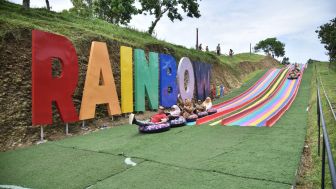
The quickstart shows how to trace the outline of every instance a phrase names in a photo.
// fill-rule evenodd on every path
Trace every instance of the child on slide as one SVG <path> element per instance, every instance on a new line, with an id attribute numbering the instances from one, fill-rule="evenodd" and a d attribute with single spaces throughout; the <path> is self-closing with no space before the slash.
<path id="1" fill-rule="evenodd" d="M 193 114 L 194 108 L 191 100 L 190 99 L 186 99 L 184 104 L 183 111 L 183 117 L 187 119 L 189 116 Z"/>
<path id="2" fill-rule="evenodd" d="M 205 106 L 206 111 L 207 111 L 212 108 L 212 102 L 210 97 L 207 97 L 203 103 L 202 105 Z"/>
<path id="3" fill-rule="evenodd" d="M 196 113 L 198 113 L 206 111 L 206 108 L 203 104 L 201 100 L 198 100 L 197 104 L 196 105 Z"/>

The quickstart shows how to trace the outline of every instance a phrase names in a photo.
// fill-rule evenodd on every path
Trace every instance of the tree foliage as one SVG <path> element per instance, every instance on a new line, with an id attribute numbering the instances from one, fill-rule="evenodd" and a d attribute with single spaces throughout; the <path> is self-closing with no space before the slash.
<path id="1" fill-rule="evenodd" d="M 104 20 L 111 23 L 116 24 L 123 24 L 125 25 L 130 22 L 131 19 L 133 15 L 138 13 L 138 12 L 137 8 L 132 4 L 134 4 L 134 0 L 71 0 L 74 7 L 69 11 L 80 16 L 89 17 L 96 17 Z"/>
<path id="2" fill-rule="evenodd" d="M 125 25 L 129 23 L 132 18 L 132 15 L 134 15 L 138 13 L 138 12 L 137 8 L 132 4 L 134 4 L 134 0 L 97 0 L 95 1 L 94 2 L 94 12 L 97 17 L 107 21 L 111 23 L 118 24 L 123 24 Z"/>
<path id="3" fill-rule="evenodd" d="M 73 9 L 72 7 L 69 11 L 76 14 L 77 15 L 84 17 L 93 17 L 94 14 L 93 9 L 93 5 L 92 0 L 71 0 L 71 1 L 73 5 Z"/>
<path id="4" fill-rule="evenodd" d="M 183 18 L 181 14 L 181 11 L 186 12 L 188 17 L 194 17 L 199 18 L 201 15 L 199 9 L 199 5 L 198 0 L 140 0 L 138 1 L 142 4 L 141 5 L 140 13 L 150 14 L 155 16 L 155 20 L 152 23 L 148 30 L 148 33 L 152 34 L 158 22 L 163 16 L 166 12 L 168 17 L 172 22 L 177 19 L 181 21 Z"/>
<path id="5" fill-rule="evenodd" d="M 254 48 L 255 51 L 257 52 L 261 50 L 262 50 L 267 54 L 278 57 L 281 57 L 285 55 L 285 44 L 279 41 L 275 38 L 267 38 L 267 39 L 260 41 Z"/>
<path id="6" fill-rule="evenodd" d="M 324 44 L 324 46 L 328 52 L 329 57 L 331 62 L 336 62 L 336 18 L 335 18 L 330 21 L 330 22 L 320 26 L 319 30 L 316 31 L 317 34 L 318 32 L 318 36 L 320 39 L 322 44 Z"/>
<path id="7" fill-rule="evenodd" d="M 189 17 L 194 17 L 199 18 L 200 16 L 199 5 L 198 0 L 138 0 L 141 6 L 138 10 L 134 4 L 136 0 L 71 0 L 74 7 L 69 11 L 80 16 L 89 17 L 97 17 L 104 20 L 114 24 L 122 24 L 127 25 L 133 17 L 131 16 L 141 13 L 152 15 L 154 15 L 155 19 L 151 24 L 148 30 L 149 33 L 152 34 L 159 20 L 166 14 L 171 21 L 178 20 L 182 21 L 183 17 L 181 15 L 183 11 Z"/>
<path id="8" fill-rule="evenodd" d="M 283 58 L 281 63 L 284 65 L 286 65 L 290 64 L 289 59 L 288 57 L 285 57 Z"/>

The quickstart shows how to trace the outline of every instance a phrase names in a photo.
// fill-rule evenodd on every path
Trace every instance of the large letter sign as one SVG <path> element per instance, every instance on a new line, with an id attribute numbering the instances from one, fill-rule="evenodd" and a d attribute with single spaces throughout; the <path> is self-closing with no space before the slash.
<path id="1" fill-rule="evenodd" d="M 177 100 L 178 90 L 177 92 L 176 77 L 177 73 L 175 72 L 177 71 L 175 58 L 170 55 L 162 54 L 160 54 L 160 105 L 161 105 L 165 107 L 170 107 L 175 104 L 176 104 Z"/>
<path id="2" fill-rule="evenodd" d="M 120 61 L 121 81 L 121 105 L 122 113 L 134 112 L 133 111 L 133 77 L 132 52 L 132 48 L 128 47 L 121 46 L 120 49 Z"/>
<path id="3" fill-rule="evenodd" d="M 33 125 L 39 125 L 52 124 L 52 105 L 55 104 L 63 122 L 66 123 L 95 118 L 96 105 L 106 105 L 109 116 L 124 113 L 129 113 L 135 111 L 145 111 L 145 104 L 148 103 L 151 110 L 156 110 L 160 104 L 165 107 L 170 107 L 177 103 L 177 95 L 180 94 L 183 100 L 194 98 L 195 78 L 197 82 L 197 99 L 205 99 L 210 93 L 210 83 L 211 65 L 203 63 L 193 63 L 186 57 L 181 58 L 177 70 L 176 60 L 172 55 L 160 54 L 153 52 L 149 52 L 147 56 L 143 50 L 139 49 L 133 50 L 129 47 L 120 46 L 120 81 L 121 105 L 120 105 L 108 51 L 106 43 L 93 41 L 91 47 L 79 116 L 78 115 L 74 104 L 72 98 L 78 83 L 78 73 L 79 69 L 76 51 L 73 45 L 66 37 L 50 33 L 37 30 L 33 30 L 32 35 L 32 121 Z M 53 76 L 56 70 L 53 70 L 55 60 L 59 62 L 61 67 L 59 76 Z M 219 87 L 216 94 L 222 96 L 224 93 L 224 87 Z"/>
<path id="4" fill-rule="evenodd" d="M 203 100 L 210 95 L 210 79 L 211 65 L 203 63 L 197 62 L 196 62 L 192 65 L 194 65 L 195 79 L 196 77 L 197 87 L 197 99 Z"/>
<path id="5" fill-rule="evenodd" d="M 95 114 L 96 104 L 107 104 L 108 114 L 111 115 L 120 114 L 121 112 L 113 75 L 110 62 L 107 48 L 106 43 L 100 42 L 92 42 L 91 50 L 89 60 L 87 72 L 83 94 L 80 113 L 80 120 L 82 120 L 94 118 Z M 99 83 L 100 79 L 102 81 L 100 86 Z"/>
<path id="6" fill-rule="evenodd" d="M 149 52 L 149 65 L 147 62 L 144 51 L 139 49 L 135 49 L 134 53 L 135 85 L 135 111 L 145 111 L 145 90 L 148 97 L 149 104 L 151 109 L 158 109 L 158 82 L 159 78 L 158 69 L 158 54 L 153 52 Z"/>
<path id="7" fill-rule="evenodd" d="M 52 124 L 52 102 L 55 102 L 63 122 L 74 122 L 78 120 L 78 116 L 72 100 L 72 96 L 77 85 L 78 79 L 78 63 L 76 51 L 71 42 L 66 38 L 62 36 L 37 30 L 33 30 L 32 35 L 32 121 L 33 125 L 44 124 Z M 61 76 L 53 78 L 52 73 L 52 59 L 57 59 L 61 62 L 62 68 Z"/>
<path id="8" fill-rule="evenodd" d="M 188 99 L 192 99 L 193 97 L 194 87 L 195 83 L 194 76 L 194 71 L 192 65 L 192 64 L 189 59 L 190 58 L 184 57 L 183 58 L 182 57 L 178 66 L 178 85 L 180 94 L 183 100 Z M 185 72 L 187 72 L 189 77 L 189 80 L 187 84 L 187 89 L 185 89 L 184 84 L 185 76 Z"/>

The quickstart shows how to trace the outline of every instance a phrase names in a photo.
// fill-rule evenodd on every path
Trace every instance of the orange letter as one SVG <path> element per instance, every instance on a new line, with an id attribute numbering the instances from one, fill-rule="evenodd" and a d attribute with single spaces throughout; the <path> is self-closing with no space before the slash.
<path id="1" fill-rule="evenodd" d="M 107 104 L 107 107 L 109 115 L 121 114 L 121 112 L 118 98 L 115 85 L 107 48 L 106 43 L 100 42 L 92 42 L 91 50 L 89 60 L 86 78 L 83 94 L 79 118 L 82 120 L 94 118 L 95 114 L 96 104 Z"/>

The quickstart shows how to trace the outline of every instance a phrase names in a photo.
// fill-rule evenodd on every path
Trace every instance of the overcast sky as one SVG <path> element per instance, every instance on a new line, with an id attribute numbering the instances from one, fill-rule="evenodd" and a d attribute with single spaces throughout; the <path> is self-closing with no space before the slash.
<path id="1" fill-rule="evenodd" d="M 184 17 L 185 19 L 181 22 L 177 21 L 173 23 L 166 17 L 159 21 L 155 29 L 157 38 L 188 47 L 195 47 L 195 42 L 196 28 L 199 28 L 199 41 L 203 46 L 208 45 L 210 50 L 214 50 L 217 44 L 220 43 L 222 48 L 223 53 L 228 54 L 228 51 L 231 47 L 235 53 L 245 52 L 249 52 L 249 43 L 253 46 L 260 40 L 270 37 L 276 37 L 285 44 L 285 51 L 291 62 L 305 62 L 310 58 L 321 60 L 328 60 L 325 49 L 319 40 L 315 31 L 321 25 L 336 17 L 336 0 L 278 0 L 274 1 L 266 0 L 204 0 L 200 2 L 200 11 L 202 16 L 198 19 Z M 129 25 L 140 30 L 146 31 L 154 17 L 141 15 L 133 16 L 132 22 Z M 72 7 L 70 0 L 49 0 L 53 11 L 60 11 Z M 31 7 L 41 7 L 45 6 L 45 0 L 31 0 Z M 21 4 L 23 0 L 9 0 Z"/>

